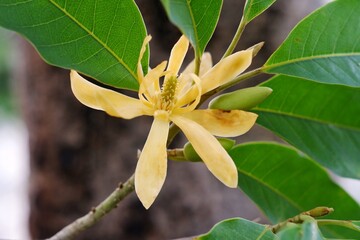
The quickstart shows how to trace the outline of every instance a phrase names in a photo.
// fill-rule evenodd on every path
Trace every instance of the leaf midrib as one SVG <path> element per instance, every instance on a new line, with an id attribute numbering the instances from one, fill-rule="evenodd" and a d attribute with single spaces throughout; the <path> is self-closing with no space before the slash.
<path id="1" fill-rule="evenodd" d="M 136 75 L 132 72 L 127 64 L 125 64 L 123 60 L 110 48 L 99 38 L 91 31 L 88 29 L 73 16 L 63 8 L 59 5 L 53 0 L 49 0 L 50 3 L 52 4 L 62 12 L 75 23 L 82 29 L 88 33 L 91 36 L 105 49 L 123 66 L 125 67 L 125 68 L 136 81 L 137 79 Z"/>
<path id="2" fill-rule="evenodd" d="M 239 169 L 239 167 L 237 167 L 238 172 L 240 172 L 245 175 L 267 188 L 271 190 L 272 192 L 276 194 L 284 200 L 288 202 L 291 205 L 300 211 L 304 211 L 297 203 L 287 197 L 287 196 L 280 192 L 272 186 L 265 183 L 266 182 L 261 181 L 261 179 L 257 178 L 253 175 L 252 175 L 247 172 L 243 170 Z"/>
<path id="3" fill-rule="evenodd" d="M 286 65 L 293 64 L 300 62 L 302 62 L 314 60 L 326 58 L 343 57 L 356 56 L 360 56 L 360 53 L 356 52 L 351 52 L 353 53 L 344 53 L 328 54 L 324 54 L 313 56 L 301 57 L 293 59 L 291 59 L 268 65 L 266 62 L 265 64 L 262 68 L 263 71 L 271 70 L 271 69 L 279 67 Z"/>
<path id="4" fill-rule="evenodd" d="M 342 124 L 336 123 L 314 118 L 310 118 L 309 116 L 299 115 L 281 111 L 279 110 L 267 109 L 255 107 L 253 110 L 263 112 L 276 114 L 293 118 L 310 121 L 323 124 L 335 126 L 339 128 L 355 131 L 359 131 L 360 133 L 360 128 L 356 128 L 352 126 L 347 126 Z"/>
<path id="5" fill-rule="evenodd" d="M 197 26 L 196 26 L 194 17 L 193 12 L 190 5 L 191 1 L 188 1 L 186 0 L 186 5 L 189 11 L 190 16 L 193 27 L 194 26 L 193 30 L 194 28 L 194 35 L 197 47 L 195 47 L 195 51 L 197 56 L 199 56 L 201 51 L 200 49 L 198 36 L 197 31 Z"/>

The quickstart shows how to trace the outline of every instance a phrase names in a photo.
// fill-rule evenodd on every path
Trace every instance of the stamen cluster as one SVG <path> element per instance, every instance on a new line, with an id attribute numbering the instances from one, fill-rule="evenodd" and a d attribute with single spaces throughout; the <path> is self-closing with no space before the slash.
<path id="1" fill-rule="evenodd" d="M 177 89 L 178 81 L 176 77 L 174 76 L 171 77 L 165 80 L 165 81 L 163 84 L 161 93 L 160 98 L 160 109 L 168 111 L 171 111 L 175 103 L 176 99 L 176 97 L 175 99 Z"/>

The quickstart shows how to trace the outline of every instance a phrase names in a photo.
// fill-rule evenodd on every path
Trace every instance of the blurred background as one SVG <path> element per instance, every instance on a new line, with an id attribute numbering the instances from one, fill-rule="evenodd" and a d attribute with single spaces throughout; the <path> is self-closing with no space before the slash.
<path id="1" fill-rule="evenodd" d="M 142 118 L 131 121 L 111 118 L 102 112 L 91 110 L 79 104 L 70 91 L 68 71 L 47 65 L 38 55 L 31 45 L 14 33 L 0 29 L 0 213 L 0 239 L 15 239 L 44 238 L 49 237 L 67 224 L 86 213 L 108 195 L 120 181 L 125 181 L 135 169 L 136 150 L 143 146 L 150 126 L 151 119 Z M 240 216 L 252 220 L 257 219 L 261 222 L 266 222 L 261 213 L 238 189 L 229 189 L 218 183 L 202 164 L 170 162 L 168 172 L 168 178 L 162 191 L 150 211 L 145 211 L 133 193 L 121 205 L 96 226 L 84 233 L 81 237 L 88 239 L 165 239 L 196 235 L 207 231 L 217 222 L 225 218 Z M 287 35 L 291 28 L 303 17 L 322 4 L 321 0 L 288 1 L 279 1 L 264 14 L 249 25 L 243 36 L 239 49 L 243 49 L 266 39 L 266 44 L 252 67 L 260 66 Z M 170 49 L 181 34 L 168 21 L 158 0 L 137 0 L 139 7 L 144 16 L 148 31 L 153 37 L 151 43 L 151 67 L 168 58 Z M 214 62 L 218 61 L 234 34 L 241 16 L 244 1 L 225 0 L 221 19 L 208 49 L 212 53 Z M 238 142 L 254 140 L 279 140 L 270 133 L 257 126 L 248 134 L 239 138 Z M 338 181 L 348 189 L 360 189 L 359 183 L 340 179 Z M 185 142 L 181 135 L 177 140 L 176 146 L 180 146 Z M 352 194 L 360 200 L 360 192 L 352 190 Z M 248 84 L 252 85 L 264 79 L 259 78 Z"/>
<path id="2" fill-rule="evenodd" d="M 27 131 L 20 114 L 16 94 L 13 90 L 12 67 L 16 67 L 16 63 L 12 41 L 16 38 L 14 34 L 4 29 L 0 28 L 0 212 L 3 213 L 0 217 L 0 239 L 28 239 L 28 233 L 27 229 L 29 208 L 28 203 L 28 192 L 29 164 L 29 160 L 27 136 Z"/>

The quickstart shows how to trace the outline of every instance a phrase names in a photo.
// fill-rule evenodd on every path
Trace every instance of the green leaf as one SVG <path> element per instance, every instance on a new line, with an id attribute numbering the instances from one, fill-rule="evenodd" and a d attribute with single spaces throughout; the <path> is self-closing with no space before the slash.
<path id="1" fill-rule="evenodd" d="M 290 240 L 288 239 L 295 240 L 324 240 L 324 239 L 317 225 L 316 221 L 305 221 L 304 223 L 300 224 L 292 224 L 285 228 L 281 231 L 278 234 L 280 240 Z"/>
<path id="2" fill-rule="evenodd" d="M 244 7 L 244 19 L 246 22 L 250 22 L 251 21 L 255 18 L 262 13 L 273 4 L 276 0 L 247 0 Z"/>
<path id="3" fill-rule="evenodd" d="M 0 4 L 0 25 L 20 33 L 30 40 L 47 62 L 60 67 L 77 70 L 105 84 L 120 88 L 136 90 L 138 86 L 136 71 L 139 54 L 146 32 L 142 17 L 133 0 L 109 1 L 76 1 L 54 0 L 2 0 Z M 148 59 L 145 55 L 144 68 L 147 68 Z"/>
<path id="4" fill-rule="evenodd" d="M 356 238 L 356 239 L 360 238 L 360 230 L 359 221 L 340 220 L 336 220 L 321 219 L 316 221 L 321 230 L 324 226 L 330 226 L 334 229 L 335 228 L 339 229 L 337 231 L 341 232 L 345 232 L 345 231 L 349 233 L 348 238 Z"/>
<path id="5" fill-rule="evenodd" d="M 231 219 L 228 219 L 218 223 L 207 233 L 193 239 L 198 240 L 209 240 L 230 239 L 253 240 L 257 239 L 258 240 L 271 240 L 278 239 L 275 234 L 272 233 L 270 229 L 263 225 L 259 224 L 240 218 L 235 218 Z"/>
<path id="6" fill-rule="evenodd" d="M 271 73 L 277 73 L 306 78 L 312 80 L 326 83 L 341 84 L 360 87 L 360 42 L 359 38 L 360 34 L 360 1 L 356 0 L 339 0 L 328 4 L 313 13 L 297 25 L 284 42 L 265 64 L 264 71 Z"/>
<path id="7" fill-rule="evenodd" d="M 345 177 L 360 178 L 360 117 L 360 89 L 345 86 L 324 84 L 293 77 L 283 76 L 277 76 L 262 85 L 273 89 L 273 93 L 263 103 L 254 109 L 259 115 L 257 123 L 269 129 L 323 165 L 329 168 L 336 173 Z"/>
<path id="8" fill-rule="evenodd" d="M 183 34 L 187 36 L 194 48 L 197 56 L 201 56 L 213 33 L 217 24 L 219 18 L 222 5 L 222 0 L 213 0 L 209 1 L 197 0 L 161 0 L 162 3 L 169 17 L 170 21 L 180 29 Z"/>
<path id="9" fill-rule="evenodd" d="M 273 223 L 278 223 L 303 212 L 319 206 L 325 206 L 335 208 L 335 212 L 327 216 L 327 218 L 344 220 L 351 219 L 356 220 L 360 219 L 360 206 L 342 189 L 331 180 L 326 171 L 315 162 L 292 148 L 273 143 L 249 143 L 236 146 L 229 153 L 233 159 L 237 167 L 239 175 L 239 181 L 238 185 L 259 207 L 269 219 Z M 337 232 L 328 226 L 325 230 L 334 235 L 341 235 L 343 232 Z"/>

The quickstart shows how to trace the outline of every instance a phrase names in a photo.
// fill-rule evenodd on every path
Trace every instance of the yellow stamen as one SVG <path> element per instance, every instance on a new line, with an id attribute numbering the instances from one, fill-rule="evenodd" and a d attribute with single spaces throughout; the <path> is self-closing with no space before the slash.
<path id="1" fill-rule="evenodd" d="M 178 81 L 176 77 L 172 76 L 165 81 L 163 85 L 162 92 L 161 90 L 160 104 L 159 108 L 167 111 L 173 110 L 172 109 L 175 103 L 175 96 L 176 94 Z"/>

